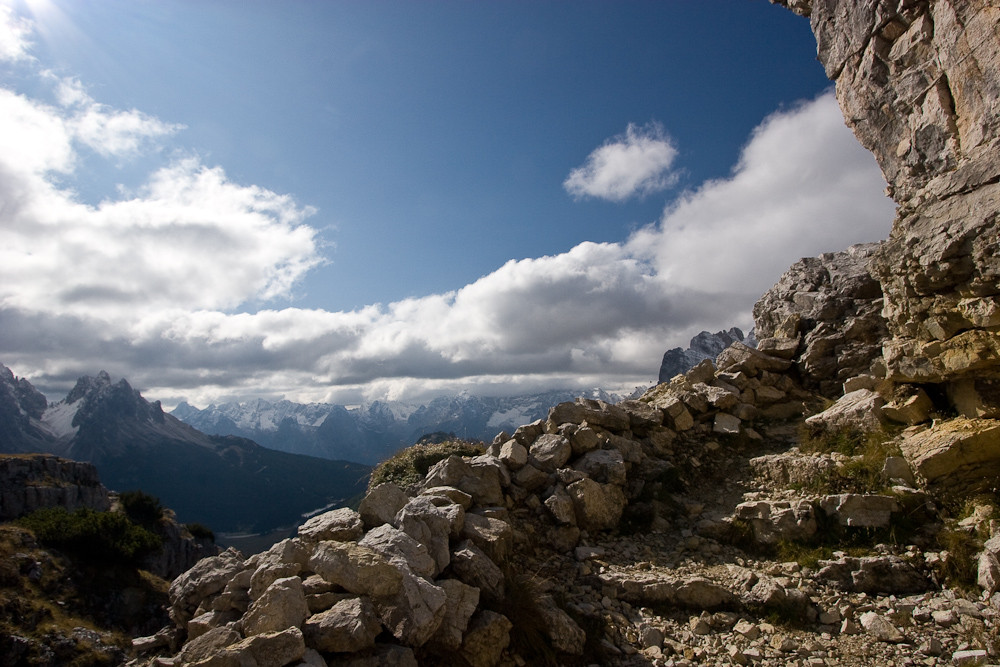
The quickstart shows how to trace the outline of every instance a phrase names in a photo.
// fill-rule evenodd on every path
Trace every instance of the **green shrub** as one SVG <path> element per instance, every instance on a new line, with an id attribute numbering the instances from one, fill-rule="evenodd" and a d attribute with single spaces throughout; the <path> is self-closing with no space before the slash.
<path id="1" fill-rule="evenodd" d="M 162 538 L 132 521 L 123 513 L 111 512 L 97 512 L 91 509 L 81 508 L 72 513 L 60 506 L 38 510 L 18 520 L 21 525 L 31 530 L 42 544 L 72 553 L 80 557 L 96 561 L 110 561 L 135 565 L 145 556 L 162 547 Z"/>
<path id="2" fill-rule="evenodd" d="M 408 488 L 420 483 L 434 464 L 453 455 L 466 456 L 477 456 L 486 452 L 483 443 L 457 439 L 438 443 L 416 444 L 401 451 L 376 466 L 371 475 L 368 490 L 382 483 L 391 482 L 404 489 Z"/>
<path id="3" fill-rule="evenodd" d="M 164 509 L 159 499 L 140 490 L 119 493 L 119 499 L 126 514 L 131 521 L 151 531 L 156 531 L 164 515 Z"/>
<path id="4" fill-rule="evenodd" d="M 215 534 L 210 528 L 200 523 L 195 522 L 191 523 L 185 524 L 186 529 L 190 532 L 193 537 L 197 539 L 205 539 L 215 543 Z"/>

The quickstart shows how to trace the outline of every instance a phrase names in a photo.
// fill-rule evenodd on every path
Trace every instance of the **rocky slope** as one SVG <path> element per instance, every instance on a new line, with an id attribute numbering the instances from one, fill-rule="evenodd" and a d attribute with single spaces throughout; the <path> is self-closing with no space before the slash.
<path id="1" fill-rule="evenodd" d="M 1000 49 L 997 8 L 990 3 L 970 1 L 840 3 L 825 1 L 781 2 L 808 16 L 817 38 L 819 58 L 835 86 L 844 117 L 861 143 L 875 154 L 899 208 L 889 238 L 876 253 L 871 269 L 885 294 L 884 313 L 890 334 L 883 347 L 889 380 L 934 385 L 946 392 L 951 406 L 966 417 L 1000 416 L 1000 220 L 1000 141 Z"/>
<path id="2" fill-rule="evenodd" d="M 754 312 L 761 341 L 756 350 L 739 343 L 635 400 L 613 405 L 594 401 L 560 404 L 543 420 L 498 435 L 486 455 L 442 460 L 410 494 L 388 483 L 370 490 L 360 508 L 324 514 L 266 553 L 247 559 L 232 551 L 202 562 L 170 587 L 172 626 L 136 646 L 168 657 L 143 659 L 146 664 L 393 665 L 437 664 L 786 665 L 979 665 L 1000 655 L 1000 510 L 995 485 L 1000 472 L 998 271 L 997 234 L 1000 11 L 984 0 L 844 3 L 833 0 L 781 1 L 809 18 L 847 121 L 878 158 L 900 208 L 889 239 L 877 247 L 856 248 L 796 264 Z"/>

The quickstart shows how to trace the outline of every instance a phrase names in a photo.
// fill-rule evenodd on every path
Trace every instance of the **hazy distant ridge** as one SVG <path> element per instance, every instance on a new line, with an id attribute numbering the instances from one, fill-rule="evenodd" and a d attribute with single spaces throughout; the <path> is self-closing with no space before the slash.
<path id="1" fill-rule="evenodd" d="M 427 433 L 444 432 L 470 439 L 490 440 L 501 430 L 513 431 L 517 426 L 546 417 L 551 406 L 583 396 L 615 402 L 623 397 L 597 389 L 584 390 L 554 390 L 535 394 L 504 397 L 487 397 L 468 394 L 437 398 L 424 405 L 387 401 L 376 401 L 355 407 L 330 404 L 300 404 L 285 400 L 273 401 L 262 399 L 213 405 L 201 410 L 183 402 L 172 411 L 172 415 L 206 433 L 217 435 L 236 435 L 249 438 L 269 448 L 295 453 L 374 464 Z"/>

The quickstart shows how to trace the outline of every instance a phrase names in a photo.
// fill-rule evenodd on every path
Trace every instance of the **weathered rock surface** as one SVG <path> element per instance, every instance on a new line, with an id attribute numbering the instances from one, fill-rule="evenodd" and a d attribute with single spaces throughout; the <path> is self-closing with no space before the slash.
<path id="1" fill-rule="evenodd" d="M 763 351 L 773 344 L 763 342 L 769 338 L 797 342 L 794 348 L 789 344 L 804 384 L 826 396 L 838 396 L 845 379 L 870 372 L 873 364 L 881 355 L 882 342 L 887 338 L 886 322 L 882 315 L 883 301 L 882 287 L 869 269 L 869 264 L 880 244 L 854 245 L 844 251 L 802 259 L 787 270 L 778 281 L 754 306 L 755 329 Z"/>
<path id="2" fill-rule="evenodd" d="M 0 520 L 8 521 L 45 507 L 62 507 L 71 511 L 81 508 L 103 511 L 110 509 L 111 503 L 109 492 L 101 483 L 95 466 L 89 463 L 73 461 L 46 454 L 0 455 Z"/>
<path id="3" fill-rule="evenodd" d="M 713 334 L 707 331 L 703 331 L 691 339 L 687 349 L 675 348 L 667 351 L 662 359 L 657 380 L 661 383 L 667 382 L 677 375 L 686 373 L 700 362 L 706 359 L 714 359 L 726 348 L 735 342 L 746 342 L 746 338 L 740 328 L 734 327 L 726 331 L 720 331 Z"/>

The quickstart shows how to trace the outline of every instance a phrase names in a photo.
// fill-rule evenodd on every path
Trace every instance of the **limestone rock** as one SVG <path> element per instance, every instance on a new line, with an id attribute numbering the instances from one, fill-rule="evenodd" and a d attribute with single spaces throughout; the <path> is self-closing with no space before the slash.
<path id="1" fill-rule="evenodd" d="M 599 449 L 587 453 L 574 462 L 573 468 L 580 471 L 595 481 L 605 484 L 611 483 L 623 486 L 626 482 L 627 472 L 623 456 L 619 450 L 613 449 Z"/>
<path id="2" fill-rule="evenodd" d="M 428 552 L 425 546 L 406 533 L 387 524 L 384 524 L 371 530 L 358 542 L 359 546 L 369 548 L 381 554 L 389 560 L 392 564 L 410 569 L 413 573 L 426 578 L 432 578 L 437 570 L 437 564 Z"/>
<path id="3" fill-rule="evenodd" d="M 314 516 L 308 520 L 298 528 L 298 536 L 318 541 L 323 540 L 350 541 L 359 539 L 363 532 L 363 525 L 361 515 L 357 512 L 348 508 L 340 508 Z"/>
<path id="4" fill-rule="evenodd" d="M 885 403 L 884 398 L 876 392 L 866 389 L 860 389 L 844 395 L 832 406 L 824 411 L 806 419 L 806 423 L 812 426 L 829 430 L 841 428 L 852 428 L 864 431 L 872 431 L 877 429 L 884 423 L 885 419 L 882 413 L 882 408 Z"/>
<path id="5" fill-rule="evenodd" d="M 815 535 L 817 528 L 815 512 L 812 504 L 806 500 L 790 501 L 771 501 L 761 500 L 741 503 L 736 507 L 734 517 L 749 524 L 753 533 L 754 541 L 760 544 L 775 544 L 782 540 L 805 540 Z"/>
<path id="6" fill-rule="evenodd" d="M 401 586 L 395 595 L 377 597 L 372 600 L 384 626 L 400 641 L 408 646 L 419 647 L 426 643 L 438 629 L 446 614 L 447 595 L 442 588 L 409 572 L 395 570 L 401 577 Z"/>
<path id="7" fill-rule="evenodd" d="M 835 517 L 841 526 L 875 528 L 888 527 L 892 513 L 901 511 L 899 505 L 892 496 L 869 494 L 841 494 L 830 496 L 826 496 L 819 500 L 819 505 L 828 516 Z"/>
<path id="8" fill-rule="evenodd" d="M 360 504 L 359 511 L 366 527 L 370 528 L 387 523 L 391 523 L 398 512 L 409 500 L 409 496 L 393 483 L 382 483 L 369 490 Z"/>
<path id="9" fill-rule="evenodd" d="M 504 575 L 498 565 L 480 548 L 471 541 L 467 540 L 458 544 L 452 556 L 451 569 L 463 582 L 479 589 L 494 599 L 502 599 L 504 595 Z"/>
<path id="10" fill-rule="evenodd" d="M 587 635 L 568 614 L 558 606 L 550 595 L 542 595 L 538 601 L 538 610 L 544 624 L 546 633 L 554 650 L 572 655 L 582 655 Z"/>
<path id="11" fill-rule="evenodd" d="M 928 589 L 930 583 L 926 576 L 905 560 L 896 556 L 874 556 L 858 558 L 847 557 L 831 561 L 820 561 L 821 568 L 815 576 L 819 579 L 832 581 L 846 590 L 868 593 L 891 594 L 908 594 L 922 592 Z"/>
<path id="12" fill-rule="evenodd" d="M 172 582 L 168 592 L 171 605 L 170 613 L 173 620 L 182 628 L 192 617 L 199 604 L 207 597 L 222 591 L 235 574 L 243 569 L 244 563 L 241 553 L 231 548 L 217 556 L 203 559 Z"/>
<path id="13" fill-rule="evenodd" d="M 470 620 L 477 608 L 480 596 L 477 588 L 467 585 L 456 579 L 447 579 L 436 582 L 446 593 L 445 614 L 439 627 L 432 639 L 436 643 L 449 650 L 457 650 L 461 648 L 464 635 Z"/>
<path id="14" fill-rule="evenodd" d="M 298 628 L 292 627 L 279 631 L 257 634 L 225 647 L 200 662 L 194 663 L 200 667 L 242 667 L 247 664 L 259 667 L 283 667 L 301 659 L 306 651 L 302 633 Z"/>
<path id="15" fill-rule="evenodd" d="M 542 471 L 550 473 L 563 466 L 569 459 L 572 453 L 571 443 L 565 437 L 554 434 L 543 434 L 532 444 L 529 450 L 529 459 L 534 466 Z"/>
<path id="16" fill-rule="evenodd" d="M 246 636 L 282 631 L 287 628 L 300 626 L 309 615 L 301 580 L 297 577 L 288 577 L 274 581 L 260 597 L 252 604 L 243 618 L 243 631 Z"/>
<path id="17" fill-rule="evenodd" d="M 627 502 L 623 491 L 619 486 L 611 484 L 602 484 L 586 477 L 570 485 L 567 490 L 573 500 L 577 519 L 577 524 L 580 528 L 591 531 L 607 530 L 617 526 Z"/>
<path id="18" fill-rule="evenodd" d="M 904 438 L 900 444 L 903 454 L 917 475 L 926 480 L 930 486 L 957 497 L 970 496 L 988 487 L 1000 473 L 1000 421 L 958 418 L 944 422 L 936 423 L 933 427 Z"/>
<path id="19" fill-rule="evenodd" d="M 674 376 L 686 373 L 698 364 L 706 360 L 713 360 L 727 347 L 735 342 L 745 342 L 744 333 L 738 328 L 734 327 L 726 331 L 720 331 L 713 334 L 707 331 L 703 331 L 691 339 L 687 349 L 675 348 L 667 351 L 662 358 L 658 381 L 661 383 L 670 381 Z"/>
<path id="20" fill-rule="evenodd" d="M 510 641 L 510 631 L 513 625 L 505 616 L 488 610 L 483 610 L 474 616 L 465 635 L 461 651 L 462 657 L 473 667 L 493 667 L 499 663 L 503 652 L 507 647 Z"/>
<path id="21" fill-rule="evenodd" d="M 382 555 L 372 549 L 349 543 L 326 541 L 318 544 L 309 563 L 310 569 L 327 581 L 355 594 L 376 597 L 392 596 L 398 593 L 402 585 L 403 574 Z"/>
<path id="22" fill-rule="evenodd" d="M 484 506 L 502 504 L 503 496 L 500 471 L 494 466 L 474 466 L 459 456 L 453 455 L 431 467 L 423 484 L 424 489 L 436 486 L 449 486 L 457 488 L 471 495 L 475 503 Z"/>
<path id="23" fill-rule="evenodd" d="M 868 265 L 879 244 L 864 244 L 851 247 L 844 251 L 803 259 L 793 264 L 754 306 L 755 331 L 762 341 L 782 333 L 797 342 L 794 356 L 787 357 L 791 342 L 782 346 L 779 353 L 777 344 L 760 345 L 761 351 L 774 350 L 771 355 L 793 359 L 806 386 L 828 397 L 839 396 L 842 383 L 848 378 L 869 372 L 873 360 L 880 356 L 882 342 L 888 334 L 882 313 L 882 290 L 877 279 L 871 275 Z M 781 331 L 789 321 L 795 322 L 794 331 Z"/>
<path id="24" fill-rule="evenodd" d="M 880 641 L 887 642 L 896 643 L 904 641 L 904 637 L 896 627 L 884 617 L 873 611 L 868 611 L 861 615 L 860 622 L 865 631 Z"/>
<path id="25" fill-rule="evenodd" d="M 35 454 L 14 456 L 0 456 L 0 521 L 9 521 L 46 507 L 62 507 L 70 511 L 80 508 L 87 508 L 97 511 L 107 511 L 111 505 L 109 492 L 100 482 L 97 469 L 93 464 L 68 460 L 50 455 Z M 0 366 L 11 377 L 9 370 Z"/>
<path id="26" fill-rule="evenodd" d="M 400 510 L 395 519 L 398 528 L 423 544 L 436 564 L 436 572 L 442 571 L 450 562 L 449 537 L 460 535 L 466 519 L 466 513 L 462 507 L 446 498 L 421 496 L 412 499 Z"/>
<path id="27" fill-rule="evenodd" d="M 622 432 L 629 428 L 630 422 L 627 414 L 622 408 L 599 400 L 579 398 L 573 403 L 562 403 L 552 408 L 547 419 L 557 425 L 565 423 L 583 424 L 585 422 L 592 426 L 598 426 L 613 432 Z"/>
<path id="28" fill-rule="evenodd" d="M 312 616 L 306 620 L 302 628 L 306 645 L 317 650 L 325 652 L 355 652 L 375 645 L 375 638 L 381 630 L 381 623 L 369 598 L 365 597 L 353 597 L 339 602 L 330 609 Z"/>
<path id="29" fill-rule="evenodd" d="M 462 536 L 477 546 L 495 562 L 500 563 L 505 562 L 510 555 L 513 547 L 513 532 L 510 524 L 500 519 L 469 513 L 466 518 Z"/>

